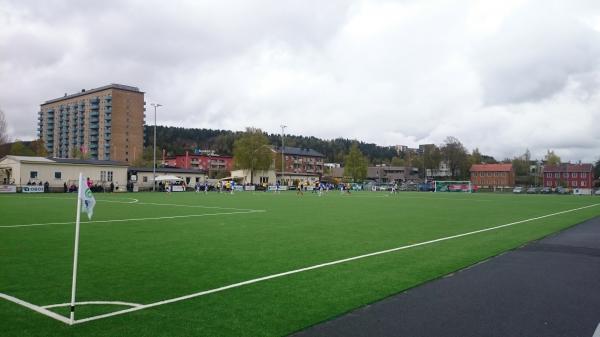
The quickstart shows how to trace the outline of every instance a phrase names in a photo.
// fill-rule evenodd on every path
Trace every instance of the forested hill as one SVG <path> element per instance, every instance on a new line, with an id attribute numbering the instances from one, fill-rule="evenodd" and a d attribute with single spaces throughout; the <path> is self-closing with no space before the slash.
<path id="1" fill-rule="evenodd" d="M 168 154 L 178 154 L 183 153 L 187 150 L 202 149 L 211 149 L 220 154 L 229 155 L 233 154 L 233 142 L 243 133 L 226 130 L 200 129 L 176 127 L 157 126 L 157 149 L 166 149 Z M 325 140 L 314 137 L 308 137 L 292 135 L 285 135 L 285 145 L 287 146 L 313 149 L 324 154 L 327 162 L 342 162 L 344 157 L 348 152 L 353 140 L 340 138 L 332 140 Z M 371 163 L 390 162 L 393 157 L 397 156 L 396 149 L 380 146 L 370 143 L 359 142 L 359 147 L 363 154 L 367 156 Z M 145 144 L 150 147 L 153 143 L 153 126 L 145 126 Z M 281 134 L 266 134 L 271 144 L 277 146 L 281 145 Z"/>

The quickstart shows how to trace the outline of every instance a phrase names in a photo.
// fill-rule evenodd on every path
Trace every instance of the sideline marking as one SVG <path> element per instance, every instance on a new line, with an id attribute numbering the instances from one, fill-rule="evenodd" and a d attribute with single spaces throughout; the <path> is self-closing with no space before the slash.
<path id="1" fill-rule="evenodd" d="M 90 317 L 83 319 L 77 320 L 72 324 L 78 324 L 127 313 L 176 302 L 206 295 L 263 281 L 302 272 L 339 264 L 369 257 L 430 244 L 494 230 L 536 220 L 558 215 L 572 212 L 600 205 L 600 203 L 581 207 L 527 219 L 488 228 L 436 239 L 418 243 L 352 257 L 311 266 L 271 275 L 232 284 L 225 286 L 165 300 L 143 305 L 136 307 L 105 314 Z"/>
<path id="2" fill-rule="evenodd" d="M 74 304 L 79 305 L 117 305 L 134 307 L 141 306 L 141 304 L 135 303 L 126 302 L 118 301 L 86 301 L 84 302 L 77 302 Z M 42 306 L 42 308 L 47 309 L 52 308 L 63 307 L 67 307 L 71 305 L 71 303 L 62 303 L 60 304 L 54 304 L 50 305 Z"/>
<path id="3" fill-rule="evenodd" d="M 55 197 L 35 196 L 31 196 L 27 197 L 21 197 L 17 199 L 44 199 L 65 200 L 71 200 L 76 201 L 77 197 L 68 198 L 66 197 Z M 124 199 L 129 199 L 133 201 L 108 200 L 104 199 L 96 199 L 96 201 L 108 202 L 117 203 L 133 204 L 139 202 L 139 200 L 134 198 L 126 198 Z"/>
<path id="4" fill-rule="evenodd" d="M 182 207 L 197 208 L 218 209 L 230 210 L 247 211 L 253 211 L 253 209 L 234 208 L 228 207 L 211 206 L 197 205 L 176 204 L 160 203 L 143 202 L 139 202 L 136 204 L 143 205 L 148 205 L 167 206 Z"/>
<path id="5" fill-rule="evenodd" d="M 70 320 L 68 318 L 48 310 L 44 308 L 22 300 L 12 296 L 6 294 L 0 293 L 0 297 L 12 302 L 20 305 L 47 316 L 67 324 L 70 324 Z"/>
<path id="6" fill-rule="evenodd" d="M 380 251 L 324 263 L 302 268 L 249 280 L 191 294 L 138 306 L 113 312 L 90 317 L 74 321 L 73 324 L 79 324 L 145 309 L 167 304 L 181 301 L 247 285 L 302 272 L 339 264 L 347 262 L 407 249 L 476 234 L 537 220 L 598 206 L 599 204 L 593 204 L 576 208 L 544 215 L 514 222 L 469 232 L 440 238 L 413 244 Z M 71 322 L 66 318 L 41 307 L 31 304 L 8 295 L 0 293 L 0 297 L 4 298 L 15 303 L 19 304 L 68 324 Z M 595 335 L 592 337 L 600 337 Z"/>
<path id="7" fill-rule="evenodd" d="M 174 219 L 180 218 L 201 217 L 208 216 L 225 215 L 242 214 L 259 213 L 266 212 L 266 210 L 244 210 L 246 211 L 228 212 L 197 214 L 188 215 L 170 216 L 157 217 L 139 218 L 120 219 L 106 220 L 102 220 L 82 221 L 81 224 L 102 223 L 137 221 L 151 220 Z M 1 225 L 0 228 L 17 228 L 24 227 L 43 226 L 54 225 L 71 224 L 75 224 L 75 222 L 72 221 L 68 222 L 64 222 L 42 223 L 34 224 L 12 225 Z"/>

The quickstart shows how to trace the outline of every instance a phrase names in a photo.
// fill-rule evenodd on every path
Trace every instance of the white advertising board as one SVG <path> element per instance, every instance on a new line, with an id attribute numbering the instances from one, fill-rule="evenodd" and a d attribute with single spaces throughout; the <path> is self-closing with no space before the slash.
<path id="1" fill-rule="evenodd" d="M 184 192 L 185 190 L 183 185 L 171 185 L 171 191 L 174 192 Z"/>
<path id="2" fill-rule="evenodd" d="M 44 187 L 42 186 L 35 186 L 31 185 L 33 186 L 22 186 L 22 192 L 25 193 L 43 193 L 44 191 Z"/>
<path id="3" fill-rule="evenodd" d="M 0 193 L 16 193 L 17 191 L 16 185 L 0 185 Z"/>

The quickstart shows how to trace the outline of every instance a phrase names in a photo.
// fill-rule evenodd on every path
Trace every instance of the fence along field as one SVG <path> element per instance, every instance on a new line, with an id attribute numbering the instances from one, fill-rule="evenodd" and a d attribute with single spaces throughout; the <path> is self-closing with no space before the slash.
<path id="1" fill-rule="evenodd" d="M 180 307 L 211 304 L 212 311 L 203 311 L 202 319 L 213 322 L 198 325 L 219 334 L 241 330 L 269 334 L 287 333 L 375 300 L 568 226 L 598 214 L 597 199 L 583 197 L 466 195 L 404 193 L 384 198 L 385 193 L 362 192 L 347 196 L 334 193 L 321 198 L 308 194 L 299 198 L 295 194 L 241 193 L 233 195 L 157 194 L 135 194 L 137 200 L 109 195 L 98 195 L 94 221 L 82 224 L 78 302 L 92 302 L 79 311 L 74 329 L 91 329 L 100 336 L 109 327 L 116 328 L 115 316 L 128 317 L 149 310 L 165 318 L 161 329 L 173 332 L 173 319 L 198 319 L 195 312 Z M 54 224 L 34 227 L 2 227 L 1 244 L 7 250 L 0 258 L 8 270 L 0 282 L 0 292 L 61 315 L 69 314 L 65 305 L 69 297 L 73 228 L 71 219 L 74 199 L 62 196 L 48 199 L 20 198 L 0 198 L 0 210 L 6 216 L 2 226 L 40 224 Z M 288 317 L 288 324 L 276 323 L 259 314 L 265 310 L 263 303 L 273 310 L 300 306 L 314 309 L 301 312 L 301 319 Z M 241 307 L 262 308 L 245 314 L 246 321 L 233 325 L 216 309 Z M 302 298 L 276 298 L 281 288 L 305 280 L 299 294 L 312 290 L 313 294 Z M 18 305 L 0 306 L 0 315 L 10 328 L 21 332 L 23 321 L 15 322 L 9 318 Z M 335 296 L 333 307 L 328 301 L 312 298 L 326 289 Z M 81 328 L 94 319 L 102 329 Z M 340 281 L 334 276 L 342 269 L 349 277 Z M 45 334 L 52 335 L 56 327 L 50 326 Z M 440 261 L 440 250 L 450 251 Z M 261 302 L 249 300 L 260 295 Z"/>

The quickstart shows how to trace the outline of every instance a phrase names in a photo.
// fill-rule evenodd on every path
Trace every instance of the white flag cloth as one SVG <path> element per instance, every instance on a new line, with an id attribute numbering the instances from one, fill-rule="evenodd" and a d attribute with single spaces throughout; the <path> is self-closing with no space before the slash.
<path id="1" fill-rule="evenodd" d="M 91 220 L 93 213 L 93 209 L 95 205 L 95 199 L 93 196 L 91 191 L 84 180 L 82 176 L 80 176 L 78 195 L 82 202 L 82 211 L 88 214 L 88 219 Z"/>

